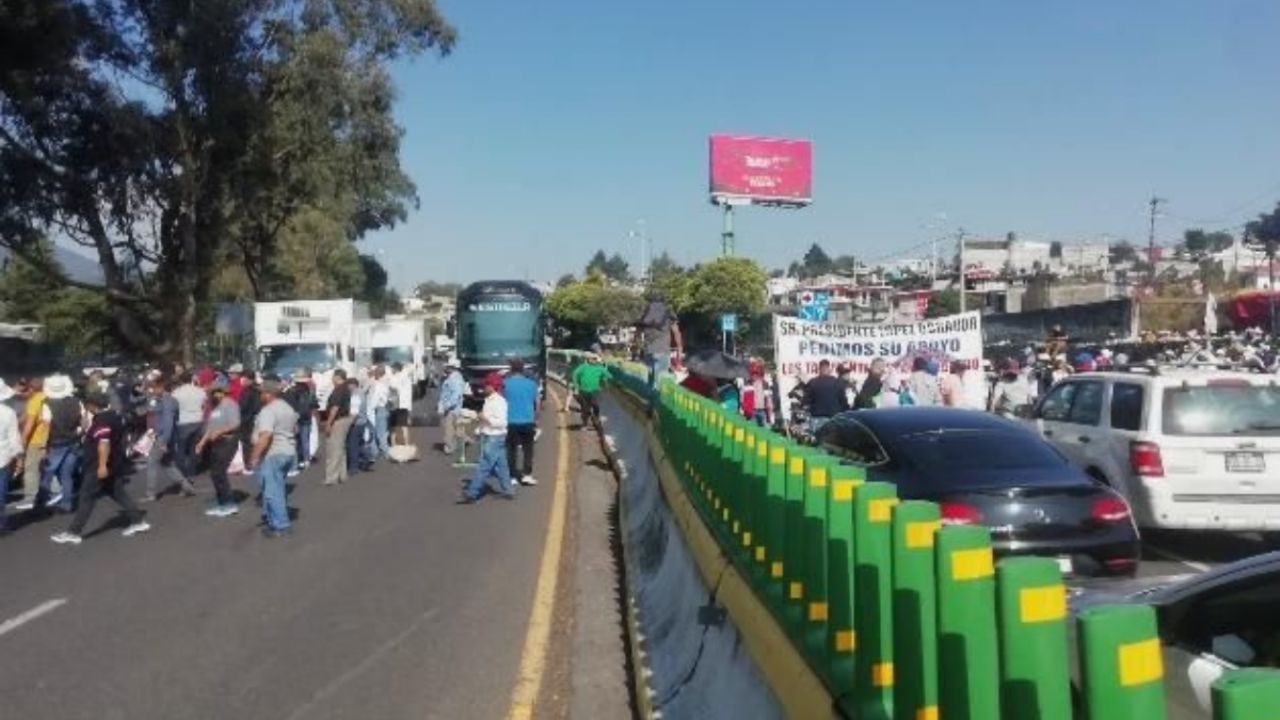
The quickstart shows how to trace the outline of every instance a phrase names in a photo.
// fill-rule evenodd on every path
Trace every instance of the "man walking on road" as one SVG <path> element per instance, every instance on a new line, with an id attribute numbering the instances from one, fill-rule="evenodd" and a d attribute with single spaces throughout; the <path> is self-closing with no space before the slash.
<path id="1" fill-rule="evenodd" d="M 204 435 L 196 445 L 196 454 L 201 455 L 206 449 L 209 453 L 209 470 L 215 493 L 215 503 L 204 512 L 206 516 L 221 518 L 235 515 L 238 511 L 230 486 L 228 471 L 238 449 L 241 420 L 239 403 L 230 396 L 227 379 L 219 378 L 210 386 L 210 397 L 215 404 L 208 418 Z"/>
<path id="2" fill-rule="evenodd" d="M 351 397 L 345 371 L 338 369 L 333 371 L 333 389 L 328 397 L 324 418 L 323 433 L 325 437 L 325 472 L 324 485 L 331 486 L 345 482 L 348 478 L 346 451 L 347 436 L 352 424 L 351 409 Z"/>
<path id="3" fill-rule="evenodd" d="M 487 490 L 490 476 L 496 477 L 499 483 L 499 496 L 510 500 L 515 498 L 506 451 L 508 405 L 501 393 L 503 381 L 500 375 L 492 373 L 485 380 L 485 400 L 481 415 L 478 433 L 481 439 L 480 446 L 481 452 L 479 462 L 458 504 L 475 504 Z"/>
<path id="4" fill-rule="evenodd" d="M 311 372 L 309 368 L 305 368 L 296 375 L 284 398 L 295 412 L 297 419 L 296 438 L 296 462 L 290 473 L 294 475 L 307 468 L 314 451 L 311 445 L 311 432 L 316 404 L 316 396 L 311 380 Z"/>
<path id="5" fill-rule="evenodd" d="M 39 508 L 46 504 L 56 506 L 64 512 L 71 512 L 75 491 L 74 479 L 80 460 L 79 452 L 83 427 L 84 409 L 79 401 L 73 396 L 74 386 L 67 375 L 55 375 L 48 378 L 45 384 L 45 409 L 40 412 L 49 425 L 49 440 L 46 464 L 42 472 L 35 506 Z M 52 481 L 56 478 L 60 486 L 59 493 L 52 493 Z"/>
<path id="6" fill-rule="evenodd" d="M 289 534 L 291 527 L 285 490 L 286 477 L 297 461 L 295 442 L 298 425 L 298 416 L 289 403 L 283 400 L 281 382 L 275 378 L 268 378 L 261 385 L 262 406 L 255 424 L 255 444 L 250 465 L 256 468 L 262 500 L 263 536 L 274 539 Z"/>
<path id="7" fill-rule="evenodd" d="M 4 381 L 0 379 L 0 535 L 7 534 L 8 530 L 5 514 L 5 505 L 13 472 L 23 454 L 23 446 L 18 415 L 8 403 L 14 396 L 14 392 Z"/>
<path id="8" fill-rule="evenodd" d="M 390 398 L 389 384 L 384 366 L 378 365 L 373 368 L 367 398 L 372 410 L 372 430 L 376 459 L 381 460 L 388 456 L 389 448 L 389 409 L 388 405 Z"/>
<path id="9" fill-rule="evenodd" d="M 30 510 L 35 506 L 36 498 L 39 491 L 44 462 L 46 457 L 49 429 L 43 378 L 35 377 L 27 381 L 29 392 L 22 415 L 22 435 L 25 453 L 18 459 L 18 467 L 16 472 L 22 474 L 23 484 L 23 501 L 16 506 L 16 510 Z"/>
<path id="10" fill-rule="evenodd" d="M 178 410 L 177 427 L 172 448 L 177 466 L 185 478 L 184 489 L 192 487 L 199 468 L 199 459 L 195 452 L 195 446 L 200 436 L 203 426 L 205 405 L 207 396 L 198 379 L 190 373 L 185 373 L 177 379 L 181 385 L 172 391 L 173 398 L 177 401 Z"/>
<path id="11" fill-rule="evenodd" d="M 587 362 L 580 364 L 571 375 L 571 387 L 577 393 L 583 429 L 587 429 L 592 418 L 599 416 L 599 408 L 596 398 L 603 386 L 608 381 L 609 369 L 601 363 L 599 354 L 592 352 L 587 354 Z"/>
<path id="12" fill-rule="evenodd" d="M 130 524 L 121 533 L 126 538 L 152 529 L 125 489 L 125 477 L 127 463 L 123 422 L 119 414 L 109 408 L 110 401 L 102 391 L 92 390 L 86 396 L 84 406 L 91 419 L 85 435 L 83 452 L 84 470 L 79 493 L 79 502 L 74 519 L 67 530 L 51 537 L 52 541 L 59 544 L 79 545 L 82 541 L 82 533 L 93 511 L 100 493 L 108 492 L 125 514 Z"/>
<path id="13" fill-rule="evenodd" d="M 468 387 L 455 361 L 450 361 L 446 367 L 448 374 L 441 384 L 437 408 L 443 427 L 443 452 L 447 455 L 452 455 L 459 440 L 459 421 Z"/>
<path id="14" fill-rule="evenodd" d="M 391 416 L 391 424 L 394 429 L 395 436 L 392 443 L 398 445 L 410 445 L 410 424 L 413 399 L 413 381 L 410 368 L 396 361 L 392 366 L 393 370 L 391 377 L 392 398 L 394 406 Z"/>
<path id="15" fill-rule="evenodd" d="M 172 449 L 175 439 L 179 410 L 177 402 L 171 395 L 165 380 L 158 378 L 150 383 L 149 430 L 152 434 L 152 444 L 147 457 L 145 494 L 142 499 L 144 503 L 156 501 L 159 493 L 170 487 L 180 488 L 185 495 L 195 495 L 195 489 L 175 465 Z M 166 475 L 169 481 L 163 488 L 158 484 L 161 473 Z"/>
<path id="16" fill-rule="evenodd" d="M 536 424 L 540 409 L 539 395 L 540 391 L 538 383 L 526 375 L 523 361 L 517 358 L 510 361 L 510 372 L 504 380 L 503 395 L 508 405 L 508 431 L 506 447 L 508 466 L 514 479 L 526 486 L 536 486 L 537 482 L 533 475 L 533 464 Z M 517 466 L 517 448 L 522 450 L 523 466 Z"/>

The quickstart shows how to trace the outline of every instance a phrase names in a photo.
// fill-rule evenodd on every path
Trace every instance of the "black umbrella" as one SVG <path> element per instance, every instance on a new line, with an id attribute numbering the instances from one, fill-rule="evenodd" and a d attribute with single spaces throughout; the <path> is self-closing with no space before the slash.
<path id="1" fill-rule="evenodd" d="M 725 380 L 746 379 L 750 377 L 748 363 L 718 350 L 708 349 L 695 352 L 687 356 L 685 363 L 689 371 L 705 377 Z"/>

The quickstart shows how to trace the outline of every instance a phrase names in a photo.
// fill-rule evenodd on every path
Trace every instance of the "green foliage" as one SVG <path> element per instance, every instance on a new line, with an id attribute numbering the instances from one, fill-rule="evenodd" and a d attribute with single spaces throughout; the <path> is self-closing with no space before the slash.
<path id="1" fill-rule="evenodd" d="M 668 297 L 668 303 L 681 313 L 693 313 L 705 316 L 718 316 L 724 313 L 747 315 L 758 313 L 765 307 L 768 277 L 763 268 L 753 260 L 740 257 L 724 257 L 694 268 L 682 285 L 680 293 L 674 298 Z"/>
<path id="2" fill-rule="evenodd" d="M 585 267 L 584 275 L 589 276 L 599 274 L 611 281 L 618 283 L 628 283 L 632 278 L 628 263 L 620 254 L 615 252 L 612 256 L 606 256 L 603 250 L 598 250 Z"/>
<path id="3" fill-rule="evenodd" d="M 932 292 L 925 314 L 925 318 L 935 318 L 959 313 L 959 292 L 955 288 Z"/>
<path id="4" fill-rule="evenodd" d="M 802 278 L 811 278 L 832 272 L 832 261 L 829 255 L 817 243 L 813 243 L 803 256 L 802 262 L 797 268 L 797 275 Z"/>
<path id="5" fill-rule="evenodd" d="M 432 296 L 440 296 L 453 298 L 461 291 L 463 286 L 459 283 L 447 282 L 426 281 L 418 284 L 415 290 L 415 296 L 420 299 L 425 299 Z"/>
<path id="6" fill-rule="evenodd" d="M 138 352 L 192 361 L 202 315 L 217 292 L 262 299 L 360 289 L 365 280 L 350 241 L 402 220 L 417 202 L 413 186 L 398 164 L 400 130 L 394 122 L 389 62 L 404 55 L 451 48 L 457 37 L 431 0 L 264 0 L 248 3 L 118 0 L 8 0 L 0 11 L 0 45 L 9 61 L 0 65 L 0 243 L 25 255 L 42 234 L 53 234 L 92 249 L 102 265 L 104 284 L 97 288 L 121 336 Z M 239 275 L 225 271 L 231 263 L 243 267 Z"/>
<path id="7" fill-rule="evenodd" d="M 596 280 L 590 279 L 557 288 L 546 298 L 546 309 L 551 318 L 561 326 L 573 330 L 593 330 L 603 327 L 619 327 L 633 325 L 643 312 L 644 300 L 640 295 L 630 289 L 607 285 Z"/>
<path id="8" fill-rule="evenodd" d="M 1230 233 L 1222 231 L 1207 232 L 1197 228 L 1184 231 L 1183 245 L 1188 252 L 1194 255 L 1199 255 L 1220 252 L 1234 245 L 1234 238 Z"/>
<path id="9" fill-rule="evenodd" d="M 1262 214 L 1255 220 L 1247 224 L 1246 229 L 1248 235 L 1255 243 L 1259 244 L 1270 254 L 1275 254 L 1277 246 L 1280 245 L 1280 203 L 1278 203 L 1275 210 L 1270 213 Z"/>
<path id="10" fill-rule="evenodd" d="M 122 344 L 113 329 L 107 304 L 101 294 L 66 286 L 61 276 L 51 275 L 44 267 L 57 268 L 52 246 L 46 239 L 40 239 L 28 248 L 32 260 L 11 257 L 0 274 L 0 321 L 25 323 L 37 323 L 43 326 L 43 340 L 61 348 L 68 356 L 83 357 L 118 351 Z"/>
<path id="11" fill-rule="evenodd" d="M 570 285 L 576 282 L 576 277 L 571 273 L 566 273 L 559 278 L 556 283 L 556 288 L 562 288 Z"/>
<path id="12" fill-rule="evenodd" d="M 649 269 L 649 275 L 651 279 L 666 277 L 683 272 L 683 268 L 665 251 L 664 251 L 651 261 Z"/>

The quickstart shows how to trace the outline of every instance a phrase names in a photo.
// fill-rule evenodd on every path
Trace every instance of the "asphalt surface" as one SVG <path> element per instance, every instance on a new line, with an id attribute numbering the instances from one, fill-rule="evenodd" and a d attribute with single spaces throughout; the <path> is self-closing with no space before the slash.
<path id="1" fill-rule="evenodd" d="M 316 465 L 299 477 L 290 502 L 299 512 L 292 538 L 268 541 L 259 535 L 257 510 L 249 498 L 238 516 L 222 520 L 202 516 L 210 486 L 202 479 L 200 498 L 167 497 L 148 507 L 152 533 L 123 539 L 111 500 L 101 500 L 82 546 L 56 546 L 48 538 L 70 520 L 62 516 L 34 522 L 0 541 L 0 717 L 57 720 L 276 718 L 284 720 L 505 717 L 520 660 L 549 510 L 556 452 L 555 414 L 548 412 L 536 455 L 540 487 L 520 489 L 517 501 L 490 500 L 468 507 L 453 505 L 465 473 L 429 447 L 440 438 L 438 428 L 416 430 L 422 461 L 399 466 L 386 463 L 340 487 L 322 487 Z M 236 489 L 251 490 L 251 478 L 232 479 Z"/>

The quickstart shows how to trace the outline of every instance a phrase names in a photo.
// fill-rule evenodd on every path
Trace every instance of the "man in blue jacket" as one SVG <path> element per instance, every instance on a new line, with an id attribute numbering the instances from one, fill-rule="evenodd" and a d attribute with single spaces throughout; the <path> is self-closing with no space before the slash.
<path id="1" fill-rule="evenodd" d="M 194 494 L 195 489 L 175 465 L 173 451 L 179 410 L 177 401 L 171 396 L 169 387 L 163 378 L 155 378 L 149 385 L 148 411 L 153 439 L 146 465 L 146 489 L 142 502 L 156 501 L 157 493 L 171 487 L 180 487 L 185 494 Z M 168 478 L 164 487 L 160 487 L 159 480 L 162 473 Z"/>

